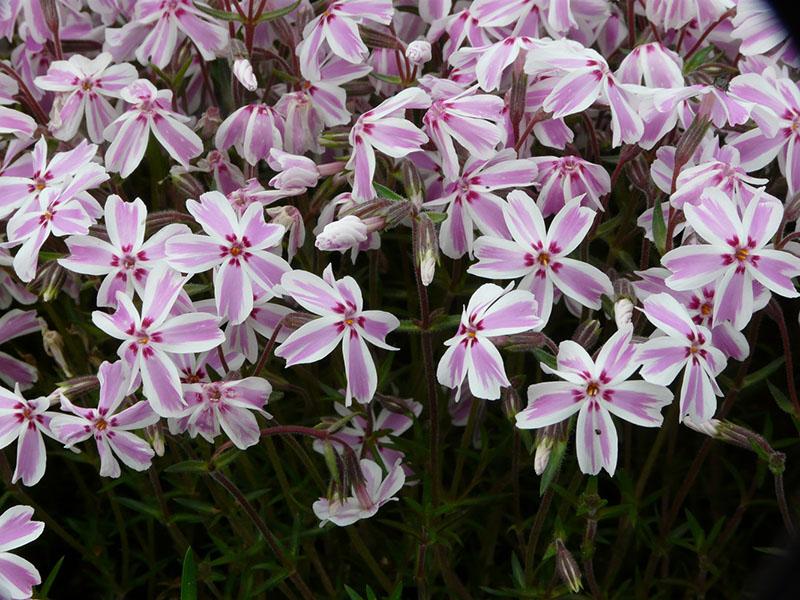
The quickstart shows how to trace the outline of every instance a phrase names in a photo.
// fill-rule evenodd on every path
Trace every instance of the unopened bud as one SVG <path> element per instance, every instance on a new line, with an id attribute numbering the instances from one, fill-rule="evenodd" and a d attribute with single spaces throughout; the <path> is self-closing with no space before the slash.
<path id="1" fill-rule="evenodd" d="M 435 225 L 431 219 L 425 213 L 421 213 L 416 217 L 416 221 L 414 225 L 414 258 L 420 273 L 420 280 L 424 286 L 428 286 L 432 281 L 435 273 L 435 269 L 439 259 L 439 245 Z"/>
<path id="2" fill-rule="evenodd" d="M 40 0 L 40 5 L 45 23 L 50 31 L 57 35 L 59 31 L 59 13 L 56 0 Z"/>
<path id="3" fill-rule="evenodd" d="M 74 399 L 93 391 L 99 387 L 99 380 L 94 374 L 87 376 L 81 376 L 69 379 L 62 382 L 58 383 L 58 391 L 63 395 L 70 399 Z"/>
<path id="4" fill-rule="evenodd" d="M 317 248 L 324 251 L 345 251 L 367 240 L 368 234 L 367 224 L 359 218 L 353 215 L 348 215 L 330 223 L 318 235 L 315 242 Z"/>
<path id="5" fill-rule="evenodd" d="M 617 328 L 622 329 L 631 324 L 634 308 L 634 304 L 627 298 L 623 297 L 616 301 L 614 305 L 614 317 Z"/>
<path id="6" fill-rule="evenodd" d="M 66 361 L 63 351 L 63 339 L 58 332 L 50 330 L 47 323 L 44 319 L 39 318 L 43 342 L 43 347 L 47 355 L 51 356 L 64 373 L 69 377 L 74 377 Z"/>
<path id="7" fill-rule="evenodd" d="M 52 261 L 52 266 L 48 271 L 42 283 L 41 294 L 43 301 L 49 302 L 56 298 L 64 285 L 67 275 L 66 270 L 55 261 Z"/>
<path id="8" fill-rule="evenodd" d="M 193 198 L 197 198 L 207 190 L 200 181 L 193 175 L 187 172 L 180 166 L 175 166 L 170 171 L 170 181 L 182 197 Z"/>
<path id="9" fill-rule="evenodd" d="M 571 552 L 565 546 L 560 538 L 555 540 L 556 556 L 556 571 L 561 579 L 570 589 L 574 593 L 578 593 L 582 588 L 581 578 L 582 578 L 581 572 Z"/>
<path id="10" fill-rule="evenodd" d="M 571 339 L 588 351 L 590 351 L 598 341 L 600 333 L 600 324 L 598 320 L 594 319 L 590 319 L 581 323 L 576 329 Z"/>
<path id="11" fill-rule="evenodd" d="M 151 444 L 156 455 L 160 457 L 164 456 L 165 450 L 164 435 L 162 429 L 162 424 L 159 422 L 145 428 L 145 434 Z"/>
<path id="12" fill-rule="evenodd" d="M 401 173 L 406 197 L 412 202 L 417 209 L 420 208 L 424 200 L 425 189 L 422 179 L 415 165 L 409 160 L 404 160 L 401 164 Z"/>
<path id="13" fill-rule="evenodd" d="M 422 65 L 431 60 L 432 54 L 431 43 L 425 40 L 415 40 L 406 47 L 405 55 L 412 65 Z"/>
<path id="14" fill-rule="evenodd" d="M 270 218 L 272 223 L 284 225 L 288 232 L 288 260 L 291 261 L 294 256 L 303 245 L 305 240 L 305 228 L 302 213 L 295 206 L 282 206 L 266 209 L 266 213 Z"/>
<path id="15" fill-rule="evenodd" d="M 220 110 L 217 106 L 211 106 L 202 114 L 197 123 L 195 128 L 203 138 L 210 138 L 215 135 L 222 121 Z M 189 196 L 193 198 L 197 196 Z"/>
<path id="16" fill-rule="evenodd" d="M 541 440 L 536 446 L 534 458 L 534 470 L 537 475 L 542 475 L 548 466 L 553 445 L 553 440 L 549 436 Z"/>
<path id="17" fill-rule="evenodd" d="M 317 318 L 317 316 L 304 312 L 291 312 L 284 316 L 282 320 L 282 327 L 292 331 L 297 329 L 303 325 Z"/>
<path id="18" fill-rule="evenodd" d="M 387 29 L 380 31 L 359 25 L 358 27 L 360 36 L 364 44 L 369 48 L 385 48 L 399 50 L 403 50 L 404 46 L 403 42 L 399 39 Z"/>
<path id="19" fill-rule="evenodd" d="M 336 487 L 340 487 L 341 483 L 340 470 L 339 472 L 338 463 L 339 459 L 335 450 L 334 449 L 332 444 L 327 439 L 323 441 L 323 455 L 332 479 L 334 482 Z"/>
<path id="20" fill-rule="evenodd" d="M 258 83 L 251 64 L 247 58 L 239 58 L 234 61 L 233 72 L 237 80 L 249 91 L 255 91 L 258 87 Z"/>
<path id="21" fill-rule="evenodd" d="M 790 199 L 787 202 L 785 210 L 785 221 L 790 222 L 797 220 L 800 216 L 800 192 L 798 192 Z"/>

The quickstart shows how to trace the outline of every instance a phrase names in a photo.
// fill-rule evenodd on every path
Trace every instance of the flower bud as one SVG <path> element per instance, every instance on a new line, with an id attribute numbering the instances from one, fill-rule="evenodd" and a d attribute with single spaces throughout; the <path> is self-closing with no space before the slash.
<path id="1" fill-rule="evenodd" d="M 66 361 L 63 351 L 63 338 L 58 332 L 50 330 L 47 323 L 44 319 L 39 318 L 43 342 L 43 347 L 47 355 L 52 357 L 61 370 L 69 377 L 74 377 Z"/>
<path id="2" fill-rule="evenodd" d="M 564 438 L 566 431 L 562 423 L 556 423 L 537 430 L 536 437 L 536 447 L 534 459 L 534 470 L 537 475 L 541 475 L 547 468 L 555 442 Z"/>
<path id="3" fill-rule="evenodd" d="M 283 317 L 283 327 L 290 331 L 292 331 L 313 320 L 318 317 L 309 313 L 303 312 L 292 312 Z"/>
<path id="4" fill-rule="evenodd" d="M 431 219 L 423 213 L 418 215 L 415 226 L 414 245 L 414 256 L 416 265 L 419 269 L 421 282 L 424 286 L 428 286 L 432 282 L 435 272 L 436 265 L 439 259 L 439 247 L 435 225 Z"/>
<path id="5" fill-rule="evenodd" d="M 45 277 L 42 281 L 41 291 L 41 295 L 44 302 L 49 302 L 56 298 L 64 285 L 67 274 L 65 269 L 59 265 L 56 261 L 53 261 L 52 267 L 47 272 Z"/>
<path id="6" fill-rule="evenodd" d="M 366 223 L 359 218 L 353 215 L 348 215 L 336 221 L 329 223 L 317 237 L 315 243 L 317 248 L 324 251 L 345 251 L 367 240 L 368 232 Z"/>
<path id="7" fill-rule="evenodd" d="M 239 58 L 234 61 L 233 72 L 237 80 L 249 91 L 254 91 L 259 87 L 250 61 L 246 58 Z"/>
<path id="8" fill-rule="evenodd" d="M 283 225 L 288 231 L 288 259 L 290 262 L 295 255 L 303 245 L 305 240 L 305 229 L 302 214 L 295 206 L 281 206 L 266 209 L 266 213 L 270 218 L 272 223 Z"/>
<path id="9" fill-rule="evenodd" d="M 267 159 L 269 166 L 278 173 L 270 180 L 269 185 L 277 189 L 291 189 L 316 187 L 320 174 L 314 161 L 306 157 L 288 153 L 276 148 L 272 148 Z"/>
<path id="10" fill-rule="evenodd" d="M 623 297 L 615 302 L 614 307 L 614 317 L 617 328 L 622 329 L 631 324 L 634 307 L 633 301 L 632 303 L 630 299 Z"/>
<path id="11" fill-rule="evenodd" d="M 573 593 L 577 593 L 582 589 L 581 576 L 581 572 L 571 552 L 565 546 L 560 538 L 555 540 L 556 558 L 556 571 L 561 579 L 570 589 Z"/>
<path id="12" fill-rule="evenodd" d="M 58 383 L 58 390 L 60 394 L 70 399 L 74 399 L 83 395 L 91 392 L 99 388 L 99 379 L 94 375 L 75 377 Z"/>
<path id="13" fill-rule="evenodd" d="M 422 65 L 431 60 L 432 54 L 431 44 L 425 40 L 415 40 L 406 46 L 405 55 L 412 65 Z"/>
<path id="14" fill-rule="evenodd" d="M 165 452 L 165 448 L 164 437 L 161 423 L 159 422 L 145 428 L 145 435 L 150 442 L 156 455 L 157 456 L 162 457 Z"/>
<path id="15" fill-rule="evenodd" d="M 575 331 L 571 339 L 587 350 L 590 351 L 598 341 L 600 332 L 600 325 L 599 321 L 595 319 L 591 319 L 581 323 Z"/>
<path id="16" fill-rule="evenodd" d="M 220 111 L 217 106 L 211 106 L 203 113 L 197 123 L 195 128 L 202 137 L 207 138 L 214 136 L 222 121 Z M 193 198 L 197 196 L 189 196 Z"/>
<path id="17" fill-rule="evenodd" d="M 401 163 L 401 173 L 406 197 L 413 203 L 415 207 L 419 210 L 425 199 L 425 187 L 417 168 L 410 160 L 406 160 Z"/>
<path id="18" fill-rule="evenodd" d="M 182 197 L 191 198 L 197 198 L 207 190 L 204 185 L 193 175 L 187 172 L 181 166 L 177 165 L 171 168 L 170 173 L 170 179 L 172 184 Z"/>
<path id="19" fill-rule="evenodd" d="M 57 36 L 59 31 L 59 13 L 56 0 L 40 0 L 40 5 L 45 23 L 50 31 Z"/>

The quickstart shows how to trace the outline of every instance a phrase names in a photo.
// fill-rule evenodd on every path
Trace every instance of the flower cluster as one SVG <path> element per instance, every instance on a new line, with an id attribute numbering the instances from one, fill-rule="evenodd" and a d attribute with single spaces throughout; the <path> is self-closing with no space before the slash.
<path id="1" fill-rule="evenodd" d="M 244 451 L 271 435 L 308 435 L 330 470 L 331 482 L 311 508 L 320 522 L 346 526 L 384 510 L 418 484 L 437 503 L 442 492 L 438 436 L 423 460 L 412 435 L 440 436 L 446 398 L 451 400 L 452 424 L 476 432 L 485 413 L 505 406 L 504 437 L 537 428 L 536 473 L 546 470 L 553 437 L 574 431 L 578 469 L 588 475 L 618 471 L 618 436 L 613 417 L 644 427 L 662 427 L 663 409 L 677 399 L 672 421 L 702 431 L 728 411 L 717 399 L 742 387 L 724 373 L 729 361 L 750 367 L 763 310 L 778 323 L 787 345 L 785 312 L 800 277 L 800 95 L 796 49 L 771 14 L 756 1 L 645 0 L 623 8 L 610 0 L 545 0 L 260 2 L 17 0 L 0 7 L 0 32 L 13 50 L 0 64 L 0 307 L 0 449 L 16 443 L 16 463 L 8 485 L 36 486 L 59 447 L 78 452 L 106 478 L 150 469 L 164 455 L 209 456 L 206 471 L 232 490 L 217 461 L 231 446 Z M 28 598 L 41 578 L 32 564 L 8 552 L 43 533 L 29 506 L 15 506 L 0 515 L 0 597 Z M 789 401 L 800 415 L 790 346 L 784 346 Z M 457 489 L 468 436 L 465 431 L 453 485 Z"/>

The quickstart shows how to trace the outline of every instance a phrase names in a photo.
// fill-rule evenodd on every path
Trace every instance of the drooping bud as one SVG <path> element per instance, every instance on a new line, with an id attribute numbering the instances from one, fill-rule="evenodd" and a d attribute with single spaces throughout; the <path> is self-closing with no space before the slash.
<path id="1" fill-rule="evenodd" d="M 60 18 L 56 0 L 40 0 L 40 5 L 45 23 L 50 31 L 52 32 L 56 39 L 58 39 L 59 33 L 59 24 Z"/>
<path id="2" fill-rule="evenodd" d="M 574 593 L 578 593 L 582 588 L 581 578 L 582 578 L 581 572 L 571 552 L 565 546 L 562 540 L 559 538 L 555 540 L 556 558 L 556 571 L 561 579 L 570 589 Z"/>
<path id="3" fill-rule="evenodd" d="M 676 145 L 671 193 L 674 193 L 678 176 L 683 166 L 689 162 L 703 139 L 711 123 L 711 112 L 714 106 L 715 98 L 713 94 L 705 94 L 702 99 L 696 115 L 690 126 L 686 129 Z"/>
<path id="4" fill-rule="evenodd" d="M 318 317 L 309 313 L 296 311 L 288 314 L 283 317 L 283 327 L 290 331 L 292 331 L 313 320 Z"/>
<path id="5" fill-rule="evenodd" d="M 270 180 L 269 185 L 277 189 L 291 189 L 316 187 L 320 174 L 314 161 L 307 157 L 288 153 L 276 148 L 272 148 L 267 160 L 269 166 L 278 173 Z"/>
<path id="6" fill-rule="evenodd" d="M 182 197 L 191 198 L 197 198 L 200 194 L 205 193 L 205 186 L 193 175 L 185 171 L 183 167 L 177 165 L 170 168 L 170 180 L 172 184 Z"/>
<path id="7" fill-rule="evenodd" d="M 537 430 L 536 437 L 536 446 L 534 458 L 534 470 L 537 475 L 541 475 L 548 467 L 553 449 L 557 441 L 565 441 L 566 435 L 566 429 L 563 423 L 557 423 Z"/>
<path id="8" fill-rule="evenodd" d="M 44 319 L 39 318 L 43 342 L 43 347 L 47 355 L 52 357 L 64 374 L 71 378 L 73 375 L 68 365 L 64 355 L 63 348 L 64 343 L 61 335 L 56 331 L 50 330 L 47 323 Z"/>
<path id="9" fill-rule="evenodd" d="M 345 251 L 367 240 L 368 232 L 366 223 L 359 218 L 353 215 L 348 215 L 326 225 L 322 232 L 318 233 L 315 243 L 317 248 L 324 251 Z"/>
<path id="10" fill-rule="evenodd" d="M 422 65 L 431 60 L 432 54 L 431 44 L 426 40 L 416 40 L 407 45 L 405 52 L 405 55 L 411 64 L 416 65 Z"/>
<path id="11" fill-rule="evenodd" d="M 303 245 L 305 240 L 305 229 L 302 214 L 295 206 L 280 206 L 266 209 L 266 213 L 270 218 L 272 223 L 281 224 L 288 230 L 288 259 L 291 263 L 292 259 Z"/>
<path id="12" fill-rule="evenodd" d="M 145 435 L 150 442 L 156 455 L 160 457 L 164 456 L 165 449 L 164 436 L 161 421 L 145 428 Z"/>
<path id="13" fill-rule="evenodd" d="M 359 25 L 359 34 L 364 44 L 369 48 L 385 48 L 399 50 L 404 50 L 404 43 L 387 29 L 380 31 Z"/>

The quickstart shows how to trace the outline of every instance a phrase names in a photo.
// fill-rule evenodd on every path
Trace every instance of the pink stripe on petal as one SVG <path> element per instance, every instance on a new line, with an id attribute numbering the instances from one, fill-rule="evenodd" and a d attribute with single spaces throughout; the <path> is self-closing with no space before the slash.
<path id="1" fill-rule="evenodd" d="M 593 104 L 601 92 L 603 85 L 602 73 L 598 70 L 577 69 L 563 77 L 546 98 L 543 104 L 544 110 L 552 112 L 554 118 L 558 118 L 583 111 Z"/>
<path id="2" fill-rule="evenodd" d="M 553 281 L 554 285 L 571 298 L 584 305 L 595 309 L 600 307 L 602 295 L 612 296 L 613 291 L 610 278 L 595 267 L 577 260 L 566 258 L 559 258 L 552 263 L 548 273 L 549 278 Z"/>
<path id="3" fill-rule="evenodd" d="M 34 512 L 34 508 L 27 506 L 15 506 L 6 510 L 0 517 L 0 552 L 6 552 L 25 545 L 38 538 L 44 530 L 44 523 L 31 520 Z"/>
<path id="4" fill-rule="evenodd" d="M 582 472 L 587 474 L 596 475 L 604 468 L 612 477 L 616 468 L 618 452 L 618 440 L 616 430 L 608 411 L 596 402 L 588 402 L 583 405 L 578 415 L 576 430 L 576 450 L 579 466 Z"/>
<path id="5" fill-rule="evenodd" d="M 696 328 L 684 306 L 668 293 L 659 293 L 646 298 L 643 302 L 645 314 L 652 323 L 670 336 L 680 339 L 685 342 L 696 334 Z"/>
<path id="6" fill-rule="evenodd" d="M 220 425 L 223 430 L 236 447 L 240 449 L 245 449 L 258 443 L 260 436 L 260 430 L 256 418 L 249 410 L 233 406 L 220 406 L 218 416 Z"/>
<path id="7" fill-rule="evenodd" d="M 663 417 L 660 412 L 663 407 L 671 403 L 673 395 L 669 389 L 663 386 L 641 381 L 626 381 L 614 385 L 607 400 L 603 398 L 602 402 L 604 407 L 613 414 L 633 424 L 646 427 L 659 427 L 663 421 Z"/>
<path id="8" fill-rule="evenodd" d="M 225 336 L 219 328 L 217 316 L 204 313 L 189 313 L 170 318 L 159 327 L 157 332 L 159 336 L 158 346 L 161 350 L 172 353 L 195 353 L 207 351 L 213 349 L 225 340 Z"/>
<path id="9" fill-rule="evenodd" d="M 224 260 L 214 276 L 215 299 L 218 313 L 221 318 L 226 319 L 234 325 L 243 322 L 249 315 L 253 307 L 253 291 L 251 281 L 242 260 Z"/>
<path id="10" fill-rule="evenodd" d="M 522 290 L 513 290 L 501 297 L 486 310 L 478 323 L 480 327 L 480 334 L 488 337 L 513 334 L 531 330 L 539 326 L 541 322 L 537 315 L 537 300 L 530 292 Z"/>
<path id="11" fill-rule="evenodd" d="M 190 128 L 164 113 L 155 113 L 152 118 L 152 130 L 154 135 L 159 142 L 175 160 L 186 167 L 190 160 L 200 155 L 203 149 L 202 140 Z"/>
<path id="12" fill-rule="evenodd" d="M 182 234 L 166 240 L 165 250 L 168 264 L 178 270 L 189 273 L 197 273 L 206 271 L 219 264 L 226 258 L 222 255 L 221 242 L 207 236 L 192 234 Z"/>
<path id="13" fill-rule="evenodd" d="M 124 430 L 140 429 L 156 423 L 161 418 L 152 409 L 150 405 L 144 401 L 139 401 L 133 405 L 114 415 L 114 428 Z"/>
<path id="14" fill-rule="evenodd" d="M 698 245 L 689 245 L 676 248 L 663 255 L 661 263 L 673 273 L 666 280 L 666 284 L 672 289 L 678 291 L 694 290 L 712 282 L 719 278 L 721 271 L 726 264 L 720 249 L 712 246 Z"/>
<path id="15" fill-rule="evenodd" d="M 146 354 L 142 353 L 139 363 L 143 389 L 144 394 L 154 411 L 163 417 L 172 417 L 181 416 L 185 411 L 187 407 L 183 397 L 180 385 L 180 377 L 176 367 L 166 354 L 156 348 L 150 347 L 150 351 Z"/>
<path id="16" fill-rule="evenodd" d="M 753 314 L 753 283 L 750 269 L 740 269 L 731 265 L 724 274 L 717 285 L 714 299 L 713 324 L 715 326 L 724 321 L 731 321 L 738 330 L 742 330 L 750 320 Z"/>
<path id="17" fill-rule="evenodd" d="M 34 565 L 28 561 L 16 555 L 3 552 L 0 556 L 0 583 L 5 593 L 13 594 L 12 598 L 31 598 L 33 593 L 32 587 L 41 584 L 41 579 L 40 574 Z"/>
<path id="18" fill-rule="evenodd" d="M 251 251 L 243 266 L 251 279 L 254 286 L 259 288 L 264 291 L 270 292 L 281 283 L 283 275 L 291 271 L 290 265 L 282 258 L 270 252 L 264 251 Z"/>
<path id="19" fill-rule="evenodd" d="M 633 328 L 629 326 L 618 331 L 610 338 L 605 343 L 597 356 L 595 374 L 601 378 L 605 376 L 613 382 L 626 380 L 639 366 L 635 360 L 636 349 L 631 341 Z"/>
<path id="20" fill-rule="evenodd" d="M 475 257 L 479 261 L 468 268 L 468 273 L 490 279 L 513 279 L 524 276 L 532 270 L 528 251 L 517 242 L 490 236 L 482 236 L 475 241 L 473 249 Z"/>
<path id="21" fill-rule="evenodd" d="M 366 344 L 354 328 L 346 331 L 342 341 L 342 345 L 347 381 L 347 388 L 345 394 L 345 404 L 349 406 L 352 398 L 361 403 L 368 403 L 374 395 L 377 387 L 377 375 L 374 362 Z"/>
<path id="22" fill-rule="evenodd" d="M 476 397 L 491 400 L 499 399 L 502 387 L 510 386 L 505 370 L 501 355 L 495 346 L 485 338 L 477 337 L 476 342 L 469 349 L 471 364 L 467 374 L 470 392 Z"/>
<path id="23" fill-rule="evenodd" d="M 368 54 L 368 50 L 360 38 L 357 27 L 352 20 L 333 14 L 322 17 L 322 26 L 326 40 L 332 52 L 337 55 L 352 63 L 361 63 Z"/>
<path id="24" fill-rule="evenodd" d="M 468 353 L 466 344 L 459 341 L 447 348 L 438 364 L 437 371 L 437 379 L 440 384 L 452 389 L 456 388 L 460 388 L 468 369 L 471 368 L 471 360 Z"/>
<path id="25" fill-rule="evenodd" d="M 519 244 L 527 247 L 539 242 L 544 244 L 546 240 L 546 229 L 541 211 L 534 201 L 524 191 L 514 190 L 508 194 L 505 212 L 505 220 L 510 233 Z"/>
<path id="26" fill-rule="evenodd" d="M 582 405 L 579 395 L 577 401 L 574 392 L 576 388 L 574 384 L 567 382 L 548 382 L 531 385 L 528 389 L 528 406 L 516 415 L 516 427 L 523 429 L 535 429 L 558 423 L 568 418 L 580 409 Z"/>
<path id="27" fill-rule="evenodd" d="M 763 249 L 758 251 L 756 262 L 751 263 L 750 274 L 759 282 L 767 288 L 775 293 L 785 297 L 796 297 L 800 296 L 792 280 L 800 274 L 800 259 L 789 252 L 771 249 Z"/>
<path id="28" fill-rule="evenodd" d="M 637 346 L 637 360 L 643 364 L 640 372 L 642 377 L 649 382 L 661 385 L 669 385 L 675 378 L 686 363 L 688 344 L 667 336 L 661 336 L 647 341 Z"/>
<path id="29" fill-rule="evenodd" d="M 46 463 L 45 447 L 41 430 L 30 420 L 23 428 L 17 446 L 17 464 L 12 479 L 12 483 L 16 483 L 20 479 L 25 486 L 32 486 L 39 482 L 45 473 Z"/>
<path id="30" fill-rule="evenodd" d="M 315 362 L 331 353 L 341 340 L 344 332 L 338 318 L 324 317 L 310 322 L 302 326 L 291 334 L 281 346 L 275 351 L 275 355 L 286 359 L 287 366 Z"/>

